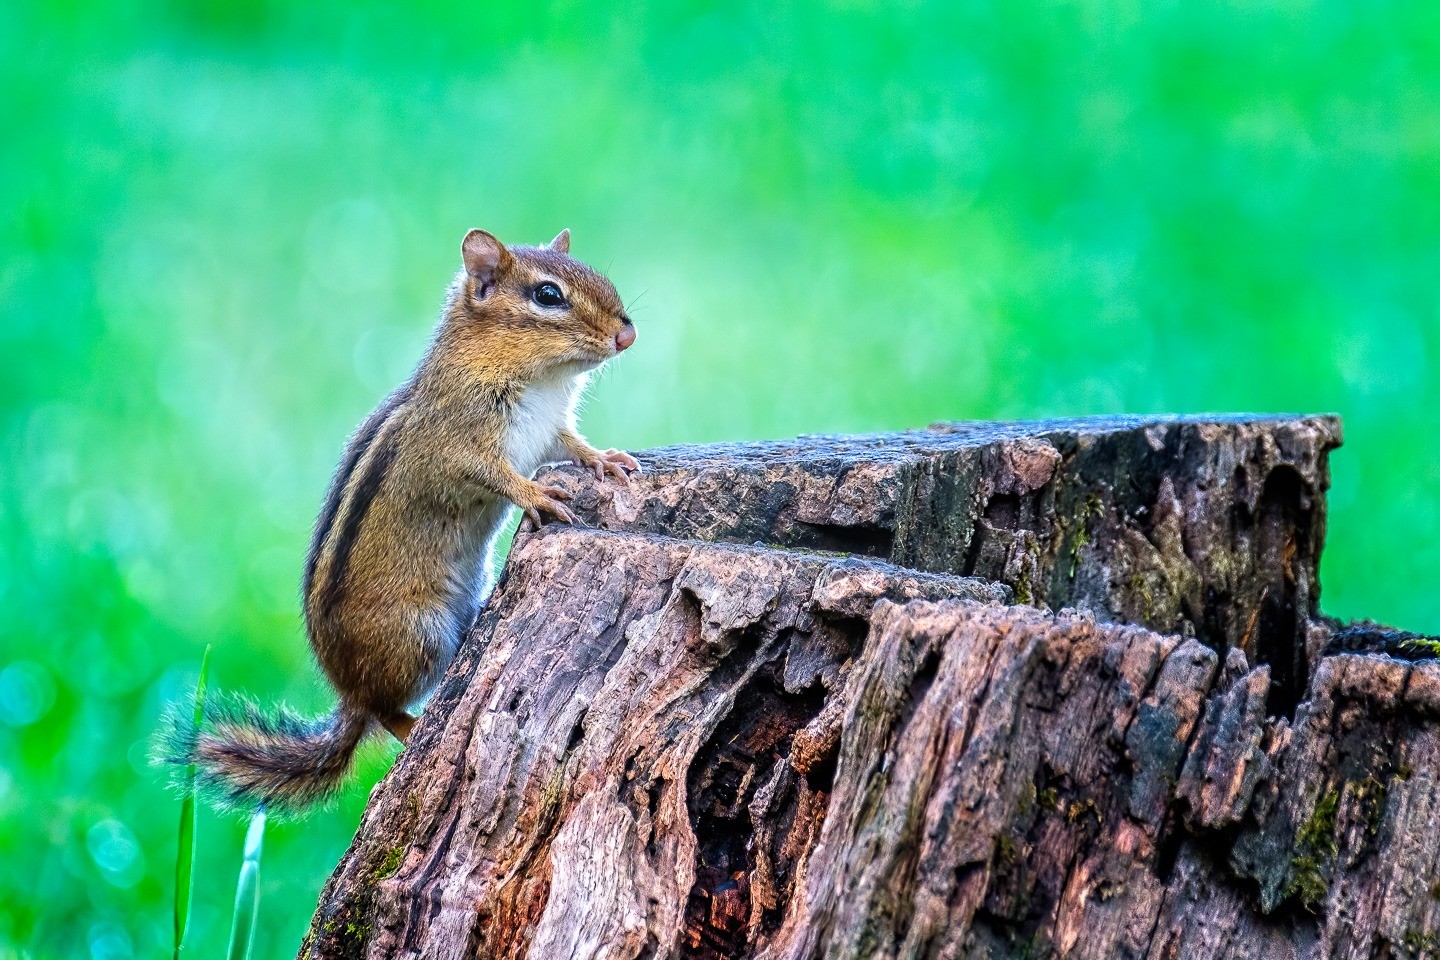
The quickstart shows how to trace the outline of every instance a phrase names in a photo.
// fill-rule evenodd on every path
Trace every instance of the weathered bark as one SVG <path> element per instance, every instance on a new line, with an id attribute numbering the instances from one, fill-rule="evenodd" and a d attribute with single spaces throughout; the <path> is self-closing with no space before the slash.
<path id="1" fill-rule="evenodd" d="M 579 468 L 559 468 L 543 479 L 569 489 L 581 519 L 605 529 L 643 531 L 706 541 L 752 542 L 871 555 L 915 569 L 983 578 L 1009 585 L 1020 602 L 1089 608 L 1101 619 L 1193 636 L 1220 652 L 1237 645 L 1251 661 L 1271 665 L 1273 709 L 1289 714 L 1305 687 L 1311 651 L 1306 646 L 1307 623 L 1317 614 L 1319 557 L 1323 545 L 1329 452 L 1340 444 L 1340 423 L 1333 417 L 1283 418 L 1225 417 L 1158 418 L 1118 417 L 1024 423 L 953 423 L 905 433 L 864 436 L 811 436 L 789 441 L 664 448 L 641 455 L 647 474 L 626 486 L 599 484 Z"/>
<path id="2" fill-rule="evenodd" d="M 316 956 L 523 956 L 533 940 L 539 957 L 585 954 L 579 943 L 630 945 L 618 955 L 632 955 L 660 936 L 672 942 L 684 926 L 698 873 L 743 856 L 745 804 L 798 736 L 816 776 L 833 753 L 833 727 L 806 732 L 841 686 L 842 670 L 865 638 L 869 613 L 878 600 L 958 596 L 996 603 L 1006 596 L 1003 586 L 890 568 L 880 563 L 743 547 L 703 545 L 661 538 L 552 529 L 520 546 L 476 632 L 487 641 L 466 646 L 368 810 L 355 844 L 330 883 L 313 931 Z M 824 815 L 811 796 L 806 824 Z M 696 836 L 691 815 L 707 819 Z"/>
<path id="3" fill-rule="evenodd" d="M 1331 631 L 1312 620 L 1331 421 L 1135 427 L 1141 443 L 1126 447 L 1121 431 L 1071 424 L 952 450 L 891 456 L 897 444 L 943 446 L 956 434 L 909 434 L 903 440 L 829 441 L 837 457 L 786 462 L 772 446 L 727 481 L 748 494 L 714 516 L 760 512 L 768 521 L 699 524 L 701 496 L 726 504 L 713 452 L 684 468 L 677 453 L 647 458 L 655 473 L 629 494 L 576 490 L 592 520 L 794 545 L 796 524 L 889 496 L 894 517 L 928 515 L 981 545 L 927 566 L 995 572 L 1020 555 L 1054 599 L 1095 601 L 1096 614 L 1017 607 L 1006 585 L 809 551 L 558 528 L 521 536 L 502 583 L 392 772 L 376 790 L 354 843 L 325 889 L 302 955 L 326 957 L 1277 957 L 1440 957 L 1440 735 L 1440 666 L 1354 653 L 1318 656 Z M 1173 611 L 1198 637 L 1166 636 L 1118 622 L 1115 585 L 1150 572 L 1176 597 L 1179 568 L 1231 595 Z M 939 558 L 906 523 L 894 518 L 888 555 Z M 964 495 L 926 501 L 969 457 L 983 459 Z M 1293 619 L 1267 619 L 1260 582 L 1287 591 Z M 1089 499 L 1086 543 L 1067 538 L 1066 507 Z M 1277 712 L 1274 672 L 1307 680 Z M 1003 525 L 990 503 L 1014 495 Z M 868 492 L 847 502 L 836 493 L 855 483 Z M 766 473 L 784 496 L 760 497 Z M 668 501 L 675 516 L 641 521 Z"/>

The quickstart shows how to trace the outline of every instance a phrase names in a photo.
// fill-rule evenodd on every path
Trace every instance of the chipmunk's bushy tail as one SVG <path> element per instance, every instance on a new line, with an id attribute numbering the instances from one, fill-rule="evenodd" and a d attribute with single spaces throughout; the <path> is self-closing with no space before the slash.
<path id="1" fill-rule="evenodd" d="M 245 698 L 212 694 L 206 696 L 203 721 L 197 730 L 190 705 L 178 705 L 170 710 L 161 726 L 160 760 L 181 766 L 195 764 L 197 785 L 218 808 L 249 812 L 261 807 L 274 814 L 296 814 L 330 799 L 343 784 L 351 769 L 356 750 L 372 729 L 372 718 L 341 706 L 327 718 L 305 719 L 281 707 L 266 711 Z"/>

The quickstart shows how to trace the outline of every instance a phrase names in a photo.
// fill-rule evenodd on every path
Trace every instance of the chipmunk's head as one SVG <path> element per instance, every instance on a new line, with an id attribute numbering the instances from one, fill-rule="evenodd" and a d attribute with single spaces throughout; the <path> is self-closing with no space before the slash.
<path id="1" fill-rule="evenodd" d="M 468 232 L 461 246 L 465 272 L 456 306 L 465 322 L 483 332 L 488 348 L 511 358 L 518 367 L 573 367 L 577 373 L 597 366 L 633 345 L 637 333 L 613 285 L 604 276 L 569 255 L 569 230 L 564 230 L 547 245 L 536 247 L 518 246 L 507 248 L 493 234 L 477 229 Z"/>

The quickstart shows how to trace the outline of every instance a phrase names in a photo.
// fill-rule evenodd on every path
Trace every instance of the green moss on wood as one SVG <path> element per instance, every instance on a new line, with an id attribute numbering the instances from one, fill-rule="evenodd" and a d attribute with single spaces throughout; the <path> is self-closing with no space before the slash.
<path id="1" fill-rule="evenodd" d="M 1295 850 L 1291 860 L 1291 878 L 1284 891 L 1287 897 L 1297 897 L 1306 910 L 1318 914 L 1323 906 L 1328 889 L 1327 874 L 1337 850 L 1336 827 L 1340 793 L 1332 788 L 1318 799 L 1313 812 L 1297 833 Z"/>
<path id="2" fill-rule="evenodd" d="M 387 879 L 399 871 L 404 858 L 404 847 L 397 846 L 387 850 L 380 859 L 376 866 L 373 875 L 377 881 Z"/>
<path id="3" fill-rule="evenodd" d="M 1070 546 L 1070 561 L 1069 576 L 1072 580 L 1077 572 L 1081 549 L 1092 541 L 1091 522 L 1103 514 L 1103 506 L 1095 493 L 1090 493 L 1083 502 L 1076 518 L 1076 531 Z"/>
<path id="4" fill-rule="evenodd" d="M 1022 569 L 1017 577 L 1013 586 L 1018 605 L 1034 606 L 1034 593 L 1028 570 Z"/>
<path id="5" fill-rule="evenodd" d="M 1409 930 L 1402 936 L 1401 945 L 1403 956 L 1412 960 L 1440 960 L 1440 935 L 1430 931 Z"/>

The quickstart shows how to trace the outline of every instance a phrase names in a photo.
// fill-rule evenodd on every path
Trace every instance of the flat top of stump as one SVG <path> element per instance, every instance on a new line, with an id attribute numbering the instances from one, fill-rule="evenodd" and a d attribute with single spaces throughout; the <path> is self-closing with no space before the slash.
<path id="1" fill-rule="evenodd" d="M 808 434 L 786 439 L 678 445 L 648 449 L 638 455 L 651 471 L 712 466 L 742 467 L 757 464 L 859 461 L 885 462 L 928 457 L 958 450 L 1030 438 L 1054 440 L 1133 432 L 1150 428 L 1264 426 L 1273 431 L 1276 425 L 1298 431 L 1324 433 L 1335 447 L 1342 441 L 1341 419 L 1335 414 L 1239 414 L 1125 415 L 1021 421 L 969 421 L 937 422 L 924 429 L 872 434 Z"/>

